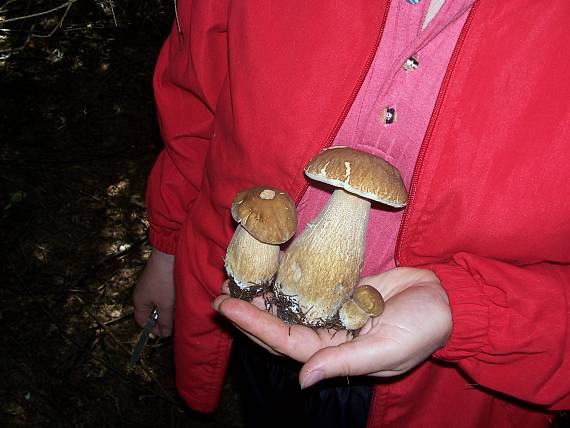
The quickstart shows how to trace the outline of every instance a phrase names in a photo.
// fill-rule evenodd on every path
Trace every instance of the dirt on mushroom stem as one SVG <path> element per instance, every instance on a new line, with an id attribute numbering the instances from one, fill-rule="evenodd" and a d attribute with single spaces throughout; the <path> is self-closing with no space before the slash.
<path id="1" fill-rule="evenodd" d="M 329 330 L 340 331 L 345 329 L 341 324 L 338 313 L 326 320 L 321 318 L 316 325 L 312 324 L 308 321 L 307 316 L 310 310 L 304 313 L 300 310 L 296 310 L 293 301 L 293 296 L 280 295 L 279 297 L 273 296 L 269 301 L 273 308 L 274 306 L 276 315 L 284 322 L 290 324 L 304 325 L 315 330 L 323 328 Z M 346 330 L 350 334 L 356 336 L 361 329 L 356 330 Z"/>
<path id="2" fill-rule="evenodd" d="M 251 286 L 243 288 L 238 285 L 234 279 L 231 276 L 228 280 L 228 285 L 230 292 L 230 296 L 246 301 L 250 302 L 256 297 L 264 294 L 271 291 L 272 289 L 273 280 L 268 281 L 260 284 L 251 284 Z"/>

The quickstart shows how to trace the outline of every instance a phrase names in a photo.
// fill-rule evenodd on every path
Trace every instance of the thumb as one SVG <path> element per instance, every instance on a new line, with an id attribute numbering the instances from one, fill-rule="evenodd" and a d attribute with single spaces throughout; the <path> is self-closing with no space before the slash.
<path id="1" fill-rule="evenodd" d="M 343 343 L 337 346 L 326 347 L 313 354 L 310 358 L 303 366 L 299 375 L 299 381 L 302 389 L 307 388 L 322 380 L 335 377 L 339 377 L 363 375 L 373 375 L 383 377 L 397 375 L 403 372 L 396 368 L 390 368 L 395 365 L 390 356 L 389 347 L 372 347 L 365 341 L 357 338 L 351 341 Z"/>
<path id="2" fill-rule="evenodd" d="M 322 380 L 330 378 L 354 375 L 366 374 L 364 368 L 359 361 L 363 359 L 356 357 L 360 347 L 353 341 L 343 343 L 337 346 L 326 347 L 316 352 L 310 358 L 303 366 L 299 375 L 299 381 L 302 389 L 307 388 Z"/>
<path id="3" fill-rule="evenodd" d="M 134 317 L 137 324 L 142 327 L 147 322 L 154 307 L 154 305 L 152 302 L 148 302 L 141 300 L 139 302 L 135 295 L 134 308 Z"/>

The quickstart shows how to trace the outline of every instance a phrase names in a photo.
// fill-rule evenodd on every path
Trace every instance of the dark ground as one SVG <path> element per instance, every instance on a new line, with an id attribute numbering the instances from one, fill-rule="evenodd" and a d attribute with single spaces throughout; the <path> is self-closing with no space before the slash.
<path id="1" fill-rule="evenodd" d="M 131 291 L 148 255 L 143 201 L 147 174 L 161 146 L 152 97 L 151 76 L 158 51 L 170 27 L 174 13 L 171 1 L 147 0 L 118 0 L 114 5 L 106 0 L 79 0 L 72 4 L 60 29 L 46 37 L 62 18 L 66 8 L 46 15 L 13 22 L 4 20 L 53 8 L 65 1 L 0 0 L 0 212 L 2 284 L 0 291 L 1 352 L 0 417 L 1 427 L 238 427 L 242 426 L 238 404 L 230 383 L 225 387 L 222 407 L 214 415 L 202 416 L 188 412 L 178 397 L 173 383 L 172 348 L 171 340 L 153 341 L 146 348 L 140 366 L 130 374 L 126 365 L 139 332 L 132 319 Z"/>
<path id="2" fill-rule="evenodd" d="M 42 16 L 9 22 L 7 20 L 56 7 L 66 0 L 0 0 L 0 229 L 2 280 L 0 291 L 0 344 L 0 427 L 166 427 L 231 428 L 244 426 L 236 392 L 230 379 L 225 387 L 220 409 L 214 414 L 205 416 L 189 412 L 178 397 L 173 383 L 172 348 L 171 340 L 151 340 L 136 371 L 129 373 L 126 365 L 139 332 L 132 319 L 131 291 L 149 253 L 144 215 L 144 191 L 147 174 L 161 146 L 155 116 L 151 84 L 153 64 L 173 18 L 172 2 L 156 0 L 73 0 L 62 23 L 66 7 Z M 563 420 L 556 427 L 569 426 Z"/>

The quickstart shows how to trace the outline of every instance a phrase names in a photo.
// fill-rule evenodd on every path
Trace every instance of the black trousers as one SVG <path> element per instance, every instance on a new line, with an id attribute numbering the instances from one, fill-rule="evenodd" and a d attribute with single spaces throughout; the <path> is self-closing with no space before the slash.
<path id="1" fill-rule="evenodd" d="M 244 409 L 245 424 L 246 428 L 269 427 L 306 428 L 365 428 L 372 395 L 372 380 L 365 377 L 338 378 L 324 381 L 303 391 L 299 388 L 298 377 L 301 364 L 288 358 L 275 356 L 267 352 L 244 336 L 240 334 L 235 338 L 232 359 L 232 365 L 235 371 L 237 387 Z"/>

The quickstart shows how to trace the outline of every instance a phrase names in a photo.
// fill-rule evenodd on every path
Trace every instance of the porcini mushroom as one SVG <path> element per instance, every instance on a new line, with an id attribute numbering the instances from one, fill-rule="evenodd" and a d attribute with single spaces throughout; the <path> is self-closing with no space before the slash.
<path id="1" fill-rule="evenodd" d="M 280 244 L 284 243 L 292 237 L 295 231 L 297 223 L 297 216 L 294 203 L 287 193 L 273 187 L 265 186 L 259 186 L 239 192 L 232 201 L 231 212 L 233 218 L 238 224 L 227 250 L 225 260 L 225 268 L 230 279 L 229 286 L 231 295 L 245 300 L 249 300 L 266 290 L 271 283 L 277 271 L 279 263 Z"/>
<path id="2" fill-rule="evenodd" d="M 343 327 L 350 331 L 357 332 L 364 326 L 369 319 L 380 316 L 384 309 L 384 301 L 379 291 L 375 288 L 369 285 L 361 285 L 356 287 L 351 297 L 341 307 L 339 311 L 339 319 Z"/>
<path id="3" fill-rule="evenodd" d="M 407 192 L 399 171 L 387 161 L 367 153 L 346 147 L 333 147 L 323 151 L 309 162 L 304 172 L 309 178 L 338 187 L 321 212 L 295 239 L 285 253 L 277 274 L 274 287 L 277 304 L 277 313 L 283 320 L 318 327 L 327 326 L 338 322 L 338 310 L 351 294 L 359 278 L 364 258 L 366 232 L 371 201 L 376 201 L 394 207 L 404 207 L 407 202 Z"/>

